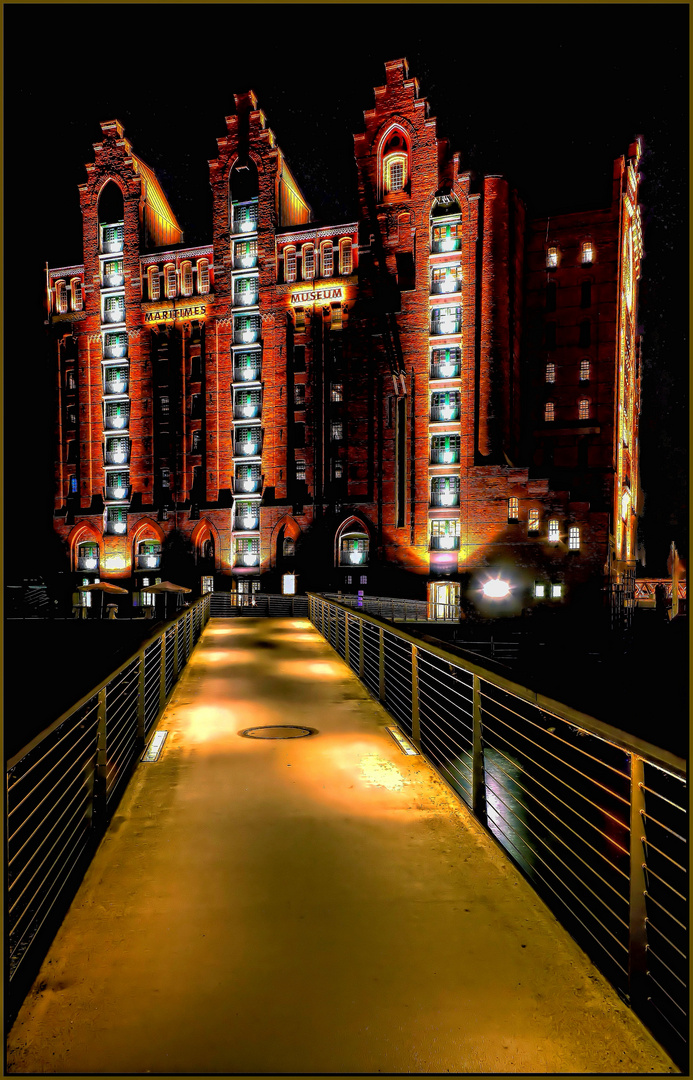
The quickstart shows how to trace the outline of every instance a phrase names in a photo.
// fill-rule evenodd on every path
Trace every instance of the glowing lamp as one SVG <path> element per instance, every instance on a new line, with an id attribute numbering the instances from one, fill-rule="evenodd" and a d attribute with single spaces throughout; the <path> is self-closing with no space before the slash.
<path id="1" fill-rule="evenodd" d="M 251 343 L 255 341 L 255 331 L 251 330 L 247 330 L 242 332 L 242 340 L 246 343 Z"/>
<path id="2" fill-rule="evenodd" d="M 449 464 L 453 463 L 454 455 L 452 450 L 444 450 L 442 454 L 442 462 Z"/>
<path id="3" fill-rule="evenodd" d="M 243 407 L 242 412 L 245 417 L 252 417 L 255 411 L 255 406 L 251 404 L 247 404 Z"/>
<path id="4" fill-rule="evenodd" d="M 296 587 L 296 574 L 284 574 L 282 577 L 282 595 L 295 595 Z"/>
<path id="5" fill-rule="evenodd" d="M 118 521 L 112 524 L 113 532 L 116 533 L 121 534 L 125 533 L 126 529 L 126 523 Z"/>
<path id="6" fill-rule="evenodd" d="M 242 447 L 244 454 L 254 454 L 256 450 L 256 444 L 249 442 L 245 442 Z"/>
<path id="7" fill-rule="evenodd" d="M 242 519 L 242 524 L 244 529 L 250 530 L 255 528 L 257 521 L 255 517 L 249 515 L 245 515 Z"/>
<path id="8" fill-rule="evenodd" d="M 119 463 L 125 462 L 126 458 L 125 452 L 121 451 L 115 451 L 112 455 L 114 462 Z"/>
<path id="9" fill-rule="evenodd" d="M 250 305 L 253 301 L 253 293 L 248 292 L 241 294 L 240 300 L 243 305 Z"/>
<path id="10" fill-rule="evenodd" d="M 86 558 L 83 562 L 84 569 L 89 570 L 96 569 L 98 565 L 97 559 L 93 558 Z"/>
<path id="11" fill-rule="evenodd" d="M 255 481 L 251 479 L 243 481 L 243 489 L 249 492 L 252 491 L 255 485 Z"/>
<path id="12" fill-rule="evenodd" d="M 106 568 L 110 570 L 123 569 L 127 566 L 125 560 L 121 555 L 115 555 L 107 557 L 104 561 Z M 123 530 L 124 532 L 124 525 Z"/>
<path id="13" fill-rule="evenodd" d="M 455 291 L 456 282 L 454 278 L 447 277 L 442 283 L 441 286 L 441 292 L 446 293 L 450 293 Z"/>
<path id="14" fill-rule="evenodd" d="M 454 496 L 451 492 L 447 491 L 442 493 L 440 497 L 440 501 L 442 506 L 453 506 Z"/>
<path id="15" fill-rule="evenodd" d="M 444 405 L 441 410 L 441 418 L 444 420 L 448 420 L 452 419 L 453 414 L 454 410 L 453 406 L 449 405 Z"/>
<path id="16" fill-rule="evenodd" d="M 242 372 L 242 376 L 243 380 L 249 381 L 253 379 L 255 374 L 253 369 L 248 366 Z"/>
<path id="17" fill-rule="evenodd" d="M 248 232 L 253 231 L 254 225 L 253 221 L 249 219 L 241 222 L 240 231 L 243 232 Z"/>
<path id="18" fill-rule="evenodd" d="M 149 567 L 153 568 L 157 568 L 158 564 L 158 556 L 154 555 L 147 556 L 146 562 Z"/>
<path id="19" fill-rule="evenodd" d="M 509 583 L 498 578 L 487 581 L 483 586 L 482 590 L 485 597 L 490 598 L 502 598 L 508 595 L 510 590 Z"/>
<path id="20" fill-rule="evenodd" d="M 363 561 L 364 553 L 359 551 L 353 551 L 349 553 L 349 559 L 352 564 L 361 564 Z"/>
<path id="21" fill-rule="evenodd" d="M 121 428 L 125 427 L 126 422 L 126 418 L 123 416 L 110 416 L 111 427 L 116 428 Z"/>
<path id="22" fill-rule="evenodd" d="M 113 490 L 113 497 L 117 499 L 124 499 L 127 495 L 127 488 L 122 487 L 118 487 Z"/>
<path id="23" fill-rule="evenodd" d="M 440 251 L 451 251 L 455 249 L 455 239 L 443 239 L 440 244 Z"/>
<path id="24" fill-rule="evenodd" d="M 441 376 L 445 378 L 450 377 L 453 375 L 455 369 L 453 364 L 449 363 L 443 363 L 440 367 Z"/>
<path id="25" fill-rule="evenodd" d="M 125 347 L 120 344 L 116 345 L 110 345 L 109 350 L 112 357 L 119 358 L 125 356 Z"/>
<path id="26" fill-rule="evenodd" d="M 441 549 L 452 549 L 454 546 L 455 537 L 447 535 L 440 538 L 440 545 Z"/>
<path id="27" fill-rule="evenodd" d="M 245 268 L 249 268 L 253 266 L 253 256 L 245 256 L 240 259 L 240 263 L 241 267 Z"/>
<path id="28" fill-rule="evenodd" d="M 250 566 L 255 565 L 257 556 L 251 553 L 243 555 L 243 560 L 245 565 Z"/>

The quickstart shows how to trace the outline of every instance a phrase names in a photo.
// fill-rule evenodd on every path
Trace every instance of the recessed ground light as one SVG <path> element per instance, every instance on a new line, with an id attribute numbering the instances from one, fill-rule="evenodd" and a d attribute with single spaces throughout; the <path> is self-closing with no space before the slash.
<path id="1" fill-rule="evenodd" d="M 168 732 L 164 730 L 157 730 L 147 747 L 141 759 L 144 762 L 152 762 L 157 760 L 167 736 Z"/>
<path id="2" fill-rule="evenodd" d="M 288 725 L 272 725 L 243 729 L 237 733 L 242 737 L 260 739 L 289 739 L 305 737 L 317 733 L 314 729 L 302 726 Z"/>
<path id="3" fill-rule="evenodd" d="M 386 729 L 398 745 L 404 754 L 408 756 L 419 756 L 419 751 L 407 737 L 396 728 L 387 727 Z"/>

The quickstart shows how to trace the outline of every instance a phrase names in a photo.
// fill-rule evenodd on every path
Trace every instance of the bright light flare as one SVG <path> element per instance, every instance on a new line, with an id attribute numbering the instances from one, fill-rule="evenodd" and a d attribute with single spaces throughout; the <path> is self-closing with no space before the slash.
<path id="1" fill-rule="evenodd" d="M 508 582 L 498 578 L 485 582 L 482 588 L 484 596 L 490 598 L 504 598 L 510 593 L 510 586 Z"/>

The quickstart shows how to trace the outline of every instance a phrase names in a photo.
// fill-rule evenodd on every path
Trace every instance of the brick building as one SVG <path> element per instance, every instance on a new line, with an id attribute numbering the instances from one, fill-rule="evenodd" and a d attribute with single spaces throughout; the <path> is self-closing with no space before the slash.
<path id="1" fill-rule="evenodd" d="M 386 79 L 354 140 L 359 208 L 356 222 L 317 223 L 252 92 L 239 95 L 209 170 L 214 202 L 209 244 L 189 248 L 155 173 L 135 154 L 118 121 L 105 122 L 80 194 L 84 231 L 84 264 L 47 270 L 47 300 L 58 400 L 54 520 L 76 580 L 109 579 L 134 589 L 183 573 L 196 588 L 279 591 L 283 574 L 297 573 L 298 589 L 328 588 L 468 601 L 487 612 L 594 599 L 606 585 L 620 601 L 632 594 L 638 501 L 638 344 L 636 313 L 641 246 L 638 201 L 638 142 L 614 165 L 612 204 L 602 210 L 527 221 L 522 201 L 503 176 L 472 177 L 441 136 L 405 60 L 385 64 Z"/>

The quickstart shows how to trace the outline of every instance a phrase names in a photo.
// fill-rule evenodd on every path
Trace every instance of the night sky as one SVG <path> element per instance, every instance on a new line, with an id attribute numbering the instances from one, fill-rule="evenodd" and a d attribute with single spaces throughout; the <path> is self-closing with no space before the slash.
<path id="1" fill-rule="evenodd" d="M 78 189 L 101 133 L 98 121 L 119 118 L 136 153 L 156 171 L 190 245 L 211 240 L 211 197 L 207 164 L 225 130 L 224 117 L 234 111 L 233 93 L 252 88 L 319 222 L 349 221 L 357 217 L 353 134 L 363 129 L 363 111 L 373 106 L 373 86 L 384 84 L 384 61 L 406 56 L 443 134 L 471 171 L 506 174 L 527 204 L 529 215 L 603 206 L 610 200 L 612 162 L 640 134 L 646 147 L 641 165 L 645 255 L 639 314 L 643 333 L 642 483 L 646 498 L 642 532 L 648 576 L 664 575 L 671 539 L 687 558 L 688 296 L 688 5 L 406 5 L 145 5 L 15 5 L 4 6 L 5 55 L 5 541 L 6 577 L 35 572 L 51 548 L 52 474 L 52 378 L 42 333 L 44 268 L 82 262 Z"/>

